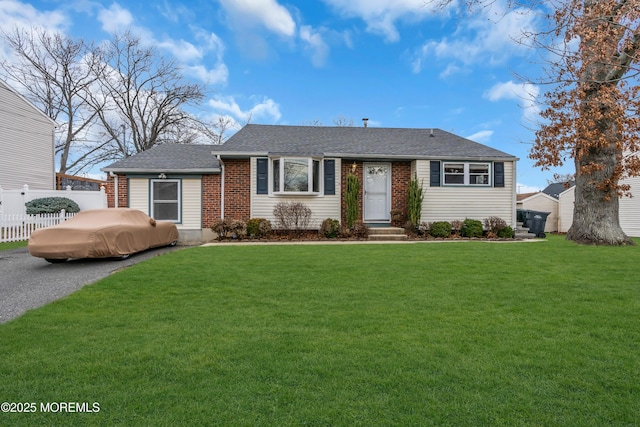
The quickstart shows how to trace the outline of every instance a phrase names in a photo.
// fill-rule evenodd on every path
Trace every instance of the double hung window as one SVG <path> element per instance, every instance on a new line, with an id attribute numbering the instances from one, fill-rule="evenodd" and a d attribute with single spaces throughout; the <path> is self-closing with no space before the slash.
<path id="1" fill-rule="evenodd" d="M 274 193 L 314 193 L 316 194 L 320 192 L 320 161 L 312 158 L 284 158 L 272 158 L 272 187 Z"/>
<path id="2" fill-rule="evenodd" d="M 180 222 L 180 180 L 168 179 L 159 179 L 157 180 L 151 180 L 151 216 L 157 220 L 163 220 L 176 222 Z"/>
<path id="3" fill-rule="evenodd" d="M 449 162 L 443 162 L 444 185 L 486 186 L 490 186 L 490 163 Z"/>

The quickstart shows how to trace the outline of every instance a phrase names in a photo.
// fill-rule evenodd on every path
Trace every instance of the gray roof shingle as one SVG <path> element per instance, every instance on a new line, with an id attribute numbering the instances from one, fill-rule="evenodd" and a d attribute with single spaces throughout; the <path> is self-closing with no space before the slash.
<path id="1" fill-rule="evenodd" d="M 248 124 L 236 133 L 223 145 L 213 147 L 216 153 L 239 156 L 243 154 L 265 155 L 270 154 L 320 155 L 338 157 L 404 158 L 465 159 L 495 158 L 515 160 L 515 156 L 509 154 L 439 129 L 352 127 L 300 126 L 269 125 Z"/>
<path id="2" fill-rule="evenodd" d="M 211 153 L 214 146 L 210 145 L 184 144 L 162 144 L 154 146 L 150 149 L 130 157 L 122 159 L 102 168 L 103 171 L 124 172 L 194 172 L 220 172 L 220 165 L 218 159 Z"/>
<path id="3" fill-rule="evenodd" d="M 318 156 L 369 159 L 456 159 L 460 160 L 493 159 L 516 160 L 515 156 L 439 129 L 383 128 L 266 125 L 248 124 L 235 134 L 223 145 L 169 144 L 158 145 L 146 151 L 115 162 L 103 168 L 103 171 L 137 173 L 152 172 L 214 173 L 220 171 L 220 164 L 214 155 L 218 154 L 224 157 L 241 157 L 275 155 Z"/>

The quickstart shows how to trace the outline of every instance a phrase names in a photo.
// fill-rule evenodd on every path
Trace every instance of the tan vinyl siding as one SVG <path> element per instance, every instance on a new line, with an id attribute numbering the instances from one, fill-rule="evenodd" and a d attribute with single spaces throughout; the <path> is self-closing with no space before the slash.
<path id="1" fill-rule="evenodd" d="M 0 147 L 2 155 L 0 167 L 0 186 L 4 189 L 21 189 L 25 183 L 32 189 L 40 189 L 51 190 L 55 189 L 55 167 L 53 141 L 54 123 L 32 105 L 23 98 L 0 84 Z"/>
<path id="2" fill-rule="evenodd" d="M 182 179 L 182 220 L 181 224 L 177 224 L 178 228 L 193 229 L 200 229 L 202 224 L 201 215 L 202 196 L 201 187 L 202 187 L 200 178 L 195 179 L 189 178 L 187 179 Z"/>
<path id="3" fill-rule="evenodd" d="M 551 213 L 547 217 L 544 232 L 554 232 L 558 231 L 558 209 L 559 201 L 543 193 L 539 193 L 522 201 L 522 208 L 526 210 L 533 210 L 543 212 L 547 212 Z"/>
<path id="4" fill-rule="evenodd" d="M 426 222 L 441 221 L 463 220 L 467 218 L 482 220 L 491 216 L 496 216 L 502 218 L 509 223 L 515 225 L 515 197 L 514 162 L 504 162 L 505 170 L 505 186 L 497 188 L 492 187 L 450 186 L 430 187 L 430 161 L 418 160 L 415 167 L 419 180 L 423 180 L 424 186 L 424 200 L 421 220 Z"/>
<path id="5" fill-rule="evenodd" d="M 340 159 L 335 159 L 335 175 L 336 195 L 306 196 L 293 196 L 285 197 L 281 196 L 261 195 L 256 194 L 257 190 L 256 176 L 257 172 L 256 167 L 256 159 L 251 157 L 251 218 L 264 218 L 270 220 L 275 228 L 276 223 L 273 211 L 276 204 L 280 202 L 301 202 L 308 206 L 312 211 L 312 220 L 310 226 L 311 229 L 318 229 L 325 218 L 340 219 L 340 194 L 341 172 L 341 164 Z"/>
<path id="6" fill-rule="evenodd" d="M 129 207 L 143 211 L 145 214 L 149 215 L 150 198 L 149 187 L 149 179 L 145 178 L 129 178 Z"/>
<path id="7" fill-rule="evenodd" d="M 201 203 L 202 199 L 201 192 L 201 179 L 197 178 L 187 178 L 182 180 L 181 193 L 182 205 L 182 219 L 181 223 L 175 225 L 180 229 L 201 229 Z M 131 178 L 129 181 L 129 206 L 149 214 L 150 198 L 150 183 L 148 178 Z"/>

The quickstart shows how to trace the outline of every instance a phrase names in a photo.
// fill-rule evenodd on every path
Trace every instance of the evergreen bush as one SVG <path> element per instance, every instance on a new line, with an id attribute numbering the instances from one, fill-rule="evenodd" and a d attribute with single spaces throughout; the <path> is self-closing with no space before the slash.
<path id="1" fill-rule="evenodd" d="M 432 223 L 429 230 L 429 234 L 433 237 L 440 238 L 446 238 L 450 237 L 452 232 L 452 227 L 450 222 L 444 221 L 437 221 Z"/>
<path id="2" fill-rule="evenodd" d="M 483 233 L 483 226 L 481 221 L 467 218 L 463 222 L 463 224 L 460 231 L 462 236 L 471 238 L 478 237 L 482 237 Z"/>
<path id="3" fill-rule="evenodd" d="M 76 202 L 66 197 L 48 197 L 44 198 L 38 198 L 25 203 L 26 209 L 26 213 L 29 215 L 33 215 L 51 213 L 59 213 L 64 209 L 66 213 L 76 213 L 80 211 L 80 209 Z"/>

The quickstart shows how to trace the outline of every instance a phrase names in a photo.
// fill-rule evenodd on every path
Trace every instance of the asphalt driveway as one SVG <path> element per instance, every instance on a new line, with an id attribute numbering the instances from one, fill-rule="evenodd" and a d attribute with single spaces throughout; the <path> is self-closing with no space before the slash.
<path id="1" fill-rule="evenodd" d="M 18 317 L 30 309 L 39 307 L 70 294 L 86 285 L 108 276 L 114 272 L 148 259 L 175 250 L 179 250 L 184 247 L 177 246 L 151 249 L 131 256 L 127 260 L 96 259 L 73 260 L 58 264 L 51 264 L 43 259 L 32 257 L 27 251 L 27 247 L 4 251 L 0 251 L 0 324 Z"/>

